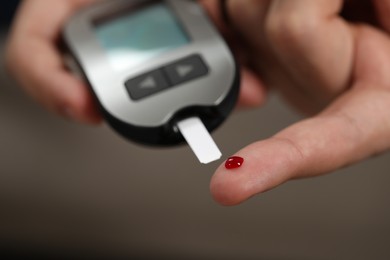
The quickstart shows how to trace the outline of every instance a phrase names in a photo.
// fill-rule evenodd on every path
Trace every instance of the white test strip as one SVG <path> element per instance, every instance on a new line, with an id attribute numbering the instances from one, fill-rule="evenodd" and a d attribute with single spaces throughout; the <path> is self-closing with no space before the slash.
<path id="1" fill-rule="evenodd" d="M 222 154 L 208 131 L 201 120 L 197 117 L 193 117 L 182 121 L 177 124 L 178 128 L 197 157 L 202 164 L 207 164 L 220 159 L 222 156 Z"/>

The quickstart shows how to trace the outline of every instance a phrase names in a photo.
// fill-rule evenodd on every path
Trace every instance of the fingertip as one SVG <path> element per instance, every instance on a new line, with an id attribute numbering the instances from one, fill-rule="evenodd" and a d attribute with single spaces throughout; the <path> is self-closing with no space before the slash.
<path id="1" fill-rule="evenodd" d="M 292 178 L 295 172 L 295 163 L 292 159 L 290 147 L 283 142 L 273 139 L 267 140 L 255 143 L 246 147 L 237 153 L 236 156 L 243 158 L 243 163 L 238 167 L 226 167 L 224 163 L 217 169 L 211 181 L 210 186 L 211 193 L 215 201 L 224 206 L 232 206 L 240 204 L 245 201 L 254 196 L 265 192 L 274 188 Z"/>
<path id="2" fill-rule="evenodd" d="M 61 98 L 65 99 L 61 102 L 60 109 L 60 114 L 73 121 L 85 124 L 94 125 L 99 125 L 102 121 L 102 117 L 97 105 L 91 94 L 85 85 L 80 83 L 78 87 L 73 91 L 68 93 Z"/>
<path id="3" fill-rule="evenodd" d="M 242 158 L 243 162 L 235 167 L 227 167 L 227 161 L 220 165 L 212 178 L 210 185 L 210 189 L 213 199 L 218 203 L 224 206 L 233 206 L 238 205 L 245 201 L 254 195 L 258 193 L 258 185 L 255 185 L 255 178 L 253 169 L 253 165 L 254 160 L 250 156 L 245 153 L 245 151 L 242 151 L 236 154 L 234 158 Z"/>
<path id="4" fill-rule="evenodd" d="M 241 182 L 235 183 L 232 178 L 222 178 L 219 176 L 226 174 L 222 171 L 218 171 L 214 176 L 211 181 L 210 186 L 211 195 L 215 201 L 219 204 L 223 206 L 235 206 L 240 204 L 249 198 L 246 194 L 248 193 L 245 189 Z"/>
<path id="5" fill-rule="evenodd" d="M 90 107 L 88 104 L 88 107 L 82 108 L 84 107 L 79 107 L 68 103 L 67 105 L 63 105 L 58 109 L 58 113 L 63 117 L 68 120 L 84 124 L 91 125 L 98 125 L 102 123 L 102 118 L 100 114 L 96 111 L 95 107 Z"/>

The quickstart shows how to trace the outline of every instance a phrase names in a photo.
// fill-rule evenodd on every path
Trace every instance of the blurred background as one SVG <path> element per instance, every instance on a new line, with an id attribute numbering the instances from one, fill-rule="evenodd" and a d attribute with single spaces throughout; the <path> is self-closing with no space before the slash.
<path id="1" fill-rule="evenodd" d="M 0 255 L 10 255 L 15 258 L 23 256 L 25 260 L 39 255 L 43 259 L 106 259 L 257 259 L 283 260 L 328 259 L 390 259 L 390 173 L 389 153 L 328 176 L 307 180 L 294 181 L 233 208 L 222 207 L 213 202 L 208 189 L 209 181 L 218 163 L 207 166 L 200 165 L 187 147 L 158 150 L 138 146 L 123 140 L 107 127 L 92 128 L 65 121 L 48 113 L 26 96 L 7 74 L 4 68 L 3 60 L 9 20 L 18 1 L 3 1 L 0 5 L 1 28 L 0 37 Z M 226 157 L 242 147 L 256 140 L 266 138 L 300 118 L 276 97 L 272 96 L 265 107 L 257 110 L 236 112 L 214 135 Z"/>

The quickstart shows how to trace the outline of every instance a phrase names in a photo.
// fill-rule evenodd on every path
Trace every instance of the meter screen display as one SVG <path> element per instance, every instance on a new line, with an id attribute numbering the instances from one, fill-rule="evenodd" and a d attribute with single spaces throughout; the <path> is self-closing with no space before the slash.
<path id="1" fill-rule="evenodd" d="M 165 52 L 187 45 L 190 41 L 188 36 L 185 32 L 171 9 L 165 3 L 153 3 L 136 10 L 130 11 L 123 15 L 105 20 L 96 25 L 96 31 L 97 37 L 101 45 L 107 54 L 111 66 L 116 70 L 123 70 L 135 67 Z"/>

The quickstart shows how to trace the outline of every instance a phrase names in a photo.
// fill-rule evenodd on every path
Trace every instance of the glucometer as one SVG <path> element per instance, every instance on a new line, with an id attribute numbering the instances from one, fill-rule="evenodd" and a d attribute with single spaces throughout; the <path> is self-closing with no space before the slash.
<path id="1" fill-rule="evenodd" d="M 229 48 L 200 5 L 194 0 L 110 0 L 98 2 L 77 13 L 66 23 L 63 34 L 65 43 L 83 75 L 88 82 L 105 118 L 112 127 L 123 136 L 138 143 L 157 146 L 172 146 L 187 141 L 202 163 L 208 163 L 220 158 L 221 154 L 209 133 L 221 125 L 233 109 L 238 99 L 239 87 L 239 73 L 233 56 Z"/>

